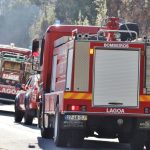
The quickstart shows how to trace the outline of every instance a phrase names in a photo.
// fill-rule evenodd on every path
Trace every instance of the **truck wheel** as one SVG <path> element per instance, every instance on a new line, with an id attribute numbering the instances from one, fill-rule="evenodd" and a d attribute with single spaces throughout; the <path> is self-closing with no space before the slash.
<path id="1" fill-rule="evenodd" d="M 132 136 L 131 139 L 130 143 L 131 149 L 132 150 L 143 150 L 145 144 L 145 140 L 146 134 L 142 131 L 135 131 Z"/>
<path id="2" fill-rule="evenodd" d="M 33 119 L 33 112 L 34 114 L 33 110 L 26 110 L 24 116 L 24 123 L 27 125 L 32 125 Z"/>
<path id="3" fill-rule="evenodd" d="M 24 112 L 18 109 L 16 102 L 15 103 L 15 111 L 14 118 L 15 122 L 20 123 L 22 121 L 24 114 Z"/>
<path id="4" fill-rule="evenodd" d="M 38 126 L 40 128 L 41 128 L 41 124 L 42 112 L 42 104 L 41 101 L 38 105 L 37 112 Z"/>
<path id="5" fill-rule="evenodd" d="M 37 114 L 38 124 L 38 128 L 41 128 L 41 114 L 39 110 L 37 110 Z"/>
<path id="6" fill-rule="evenodd" d="M 81 146 L 83 142 L 84 138 L 84 132 L 81 130 L 77 130 L 71 129 L 73 130 L 68 129 L 70 130 L 61 129 L 61 116 L 59 112 L 59 107 L 57 104 L 55 115 L 54 133 L 54 142 L 56 146 L 62 146 L 77 147 Z"/>
<path id="7" fill-rule="evenodd" d="M 63 130 L 62 128 L 61 130 L 61 119 L 60 121 L 61 118 L 59 110 L 59 106 L 58 105 L 56 106 L 55 115 L 54 130 L 54 142 L 56 146 L 65 146 L 67 141 L 67 139 Z"/>
<path id="8" fill-rule="evenodd" d="M 51 128 L 45 128 L 41 127 L 41 134 L 42 138 L 51 139 L 53 138 L 53 129 Z"/>
<path id="9" fill-rule="evenodd" d="M 40 125 L 41 133 L 42 138 L 52 139 L 54 134 L 54 129 L 51 127 L 49 127 L 49 121 L 50 117 L 48 115 L 48 127 L 45 127 L 44 121 L 43 118 L 45 117 L 42 116 L 40 120 L 38 121 L 40 121 Z"/>

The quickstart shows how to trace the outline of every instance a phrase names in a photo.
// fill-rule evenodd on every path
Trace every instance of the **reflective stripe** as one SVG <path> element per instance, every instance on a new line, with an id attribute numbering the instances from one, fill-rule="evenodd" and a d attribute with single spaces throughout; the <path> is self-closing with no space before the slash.
<path id="1" fill-rule="evenodd" d="M 80 93 L 66 92 L 68 93 L 64 93 L 64 99 L 76 99 L 80 100 L 81 99 L 92 100 L 92 94 L 90 93 Z M 150 95 L 141 95 L 140 98 L 141 103 L 142 102 L 147 102 L 145 101 L 150 102 Z"/>
<path id="2" fill-rule="evenodd" d="M 66 92 L 68 93 L 64 93 L 64 99 L 79 99 L 77 100 L 82 99 L 91 100 L 92 98 L 92 94 L 90 93 L 80 93 Z"/>
<path id="3" fill-rule="evenodd" d="M 150 95 L 141 95 L 140 98 L 141 103 L 142 102 L 147 102 L 145 101 L 150 102 Z"/>

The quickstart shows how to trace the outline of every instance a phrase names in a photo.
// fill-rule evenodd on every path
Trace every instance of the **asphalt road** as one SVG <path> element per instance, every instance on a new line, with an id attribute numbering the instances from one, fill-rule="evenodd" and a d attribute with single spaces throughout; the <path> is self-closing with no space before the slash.
<path id="1" fill-rule="evenodd" d="M 101 140 L 95 138 L 91 138 L 85 139 L 83 146 L 80 148 L 63 148 L 57 147 L 54 145 L 53 140 L 52 140 L 41 138 L 40 134 L 40 130 L 37 127 L 37 120 L 35 119 L 32 126 L 23 125 L 25 124 L 23 122 L 19 124 L 14 122 L 14 110 L 13 105 L 0 105 L 0 150 L 33 150 L 31 149 L 36 150 L 128 150 L 130 149 L 129 145 L 125 144 L 120 144 L 116 141 L 118 140 L 111 140 L 107 141 Z"/>

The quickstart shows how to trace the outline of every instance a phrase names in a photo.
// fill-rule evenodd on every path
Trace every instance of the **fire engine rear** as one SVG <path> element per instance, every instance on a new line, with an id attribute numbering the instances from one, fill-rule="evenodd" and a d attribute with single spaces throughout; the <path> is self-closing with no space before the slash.
<path id="1" fill-rule="evenodd" d="M 150 149 L 150 65 L 150 46 L 148 38 L 139 38 L 139 32 L 137 24 L 131 23 L 122 23 L 119 18 L 109 18 L 106 25 L 104 27 L 78 26 L 53 26 L 49 27 L 43 39 L 41 53 L 41 57 L 40 64 L 42 68 L 41 76 L 43 85 L 43 94 L 40 107 L 39 123 L 42 137 L 50 138 L 54 138 L 54 141 L 57 146 L 65 146 L 69 144 L 72 146 L 79 146 L 83 143 L 84 137 L 94 136 L 100 138 L 118 138 L 120 143 L 130 143 L 132 150 L 142 150 L 145 145 L 147 149 Z"/>

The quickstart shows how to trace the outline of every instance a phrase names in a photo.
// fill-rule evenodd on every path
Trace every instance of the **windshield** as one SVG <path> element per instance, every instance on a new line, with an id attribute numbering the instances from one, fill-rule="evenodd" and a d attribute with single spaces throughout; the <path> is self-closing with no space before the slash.
<path id="1" fill-rule="evenodd" d="M 12 70 L 13 71 L 20 71 L 21 69 L 21 63 L 14 62 L 10 61 L 5 61 L 3 64 L 3 69 L 6 71 Z"/>

